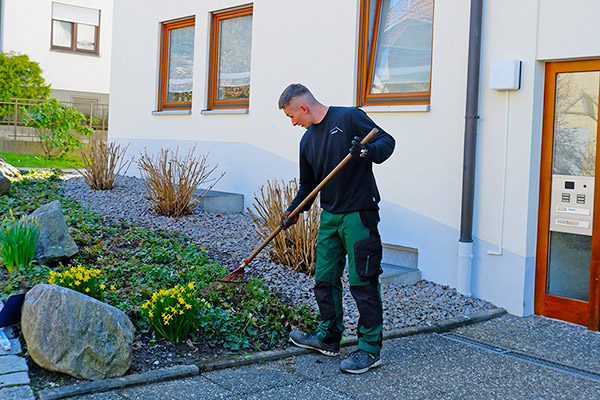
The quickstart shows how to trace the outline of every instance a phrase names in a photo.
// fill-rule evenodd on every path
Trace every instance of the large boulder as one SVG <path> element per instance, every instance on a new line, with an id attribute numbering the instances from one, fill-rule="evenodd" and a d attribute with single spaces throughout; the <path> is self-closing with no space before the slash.
<path id="1" fill-rule="evenodd" d="M 75 291 L 55 285 L 41 284 L 35 286 L 26 294 L 22 310 L 21 324 L 23 336 L 27 344 L 29 354 L 34 362 L 43 368 L 68 374 L 74 377 L 95 380 L 121 376 L 125 374 L 132 362 L 131 346 L 134 339 L 134 326 L 123 312 L 107 304 Z"/>
<path id="2" fill-rule="evenodd" d="M 17 181 L 20 177 L 20 171 L 16 168 L 10 164 L 6 162 L 4 158 L 0 155 L 0 174 L 7 178 L 11 181 Z"/>
<path id="3" fill-rule="evenodd" d="M 4 195 L 8 193 L 10 191 L 11 185 L 11 181 L 6 177 L 2 174 L 0 172 L 0 195 Z"/>
<path id="4" fill-rule="evenodd" d="M 36 219 L 39 225 L 40 236 L 35 250 L 34 257 L 38 264 L 53 265 L 65 259 L 72 257 L 78 252 L 78 248 L 70 233 L 65 221 L 60 202 L 56 200 L 40 207 L 28 216 Z"/>

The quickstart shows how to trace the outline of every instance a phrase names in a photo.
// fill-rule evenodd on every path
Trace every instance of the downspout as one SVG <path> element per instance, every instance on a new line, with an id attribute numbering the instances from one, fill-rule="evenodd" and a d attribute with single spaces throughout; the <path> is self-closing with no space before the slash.
<path id="1" fill-rule="evenodd" d="M 472 237 L 475 176 L 476 147 L 477 131 L 479 82 L 482 14 L 483 0 L 471 0 L 469 43 L 466 103 L 463 172 L 461 218 L 460 235 L 458 251 L 457 292 L 469 296 L 471 295 L 471 277 L 473 254 L 473 241 Z"/>

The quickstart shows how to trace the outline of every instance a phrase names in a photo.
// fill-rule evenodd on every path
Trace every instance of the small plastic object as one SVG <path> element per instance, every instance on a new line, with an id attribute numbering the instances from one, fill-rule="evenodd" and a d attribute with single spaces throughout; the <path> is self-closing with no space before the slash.
<path id="1" fill-rule="evenodd" d="M 0 328 L 0 344 L 3 349 L 3 350 L 7 351 L 11 350 L 12 346 L 10 341 L 4 332 L 4 328 Z"/>

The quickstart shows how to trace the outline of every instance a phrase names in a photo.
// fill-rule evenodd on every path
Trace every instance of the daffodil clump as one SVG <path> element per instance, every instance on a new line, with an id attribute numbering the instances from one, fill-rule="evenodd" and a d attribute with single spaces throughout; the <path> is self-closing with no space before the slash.
<path id="1" fill-rule="evenodd" d="M 169 290 L 161 290 L 152 294 L 151 300 L 149 300 L 141 306 L 143 316 L 157 333 L 171 342 L 178 342 L 183 339 L 187 338 L 190 332 L 193 328 L 198 305 L 195 283 L 191 282 L 184 286 L 178 285 Z"/>
<path id="2" fill-rule="evenodd" d="M 48 283 L 57 285 L 72 289 L 79 292 L 90 296 L 101 301 L 104 301 L 104 291 L 106 287 L 98 278 L 102 271 L 98 269 L 90 269 L 86 268 L 79 264 L 77 267 L 73 267 L 63 272 L 49 271 L 50 276 L 48 282 Z"/>

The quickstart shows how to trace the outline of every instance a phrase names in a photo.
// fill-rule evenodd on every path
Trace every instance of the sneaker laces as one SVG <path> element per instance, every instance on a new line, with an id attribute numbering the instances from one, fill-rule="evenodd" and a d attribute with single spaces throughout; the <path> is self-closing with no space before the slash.
<path id="1" fill-rule="evenodd" d="M 354 360 L 359 361 L 364 358 L 367 357 L 371 356 L 370 353 L 367 352 L 363 350 L 357 350 L 353 352 L 350 355 Z"/>

